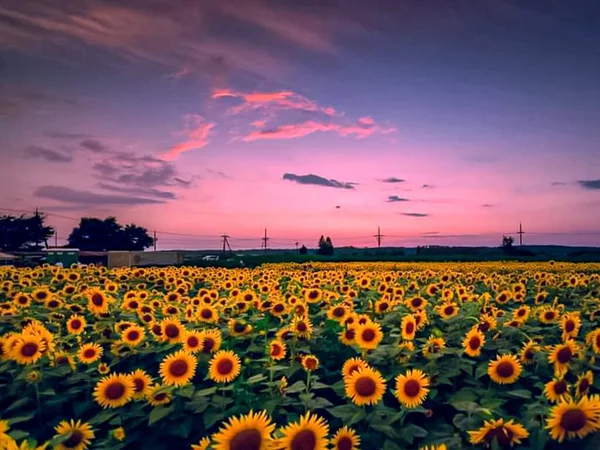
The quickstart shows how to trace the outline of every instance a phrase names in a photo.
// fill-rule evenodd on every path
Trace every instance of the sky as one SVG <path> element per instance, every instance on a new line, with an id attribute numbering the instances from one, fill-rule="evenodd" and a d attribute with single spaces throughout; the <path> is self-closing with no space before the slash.
<path id="1" fill-rule="evenodd" d="M 499 245 L 504 234 L 514 234 L 522 221 L 525 244 L 600 245 L 600 3 L 594 0 L 447 0 L 443 1 L 357 0 L 258 1 L 250 0 L 80 0 L 0 0 L 0 215 L 42 210 L 56 229 L 61 245 L 81 216 L 116 217 L 122 223 L 135 223 L 157 233 L 159 248 L 217 248 L 222 234 L 228 234 L 233 248 L 259 247 L 265 227 L 272 247 L 314 246 L 322 233 L 331 237 L 335 245 L 374 246 L 378 226 L 385 245 Z"/>

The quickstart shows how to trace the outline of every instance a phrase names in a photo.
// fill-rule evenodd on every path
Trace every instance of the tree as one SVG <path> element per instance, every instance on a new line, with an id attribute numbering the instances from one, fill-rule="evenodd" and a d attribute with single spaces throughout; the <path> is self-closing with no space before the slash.
<path id="1" fill-rule="evenodd" d="M 308 250 L 306 246 L 304 245 L 302 245 L 299 250 L 299 254 L 304 255 L 306 255 L 308 252 Z"/>
<path id="2" fill-rule="evenodd" d="M 321 236 L 319 240 L 317 253 L 323 255 L 333 255 L 334 251 L 334 248 L 331 240 L 330 237 L 324 238 L 324 236 Z"/>
<path id="3" fill-rule="evenodd" d="M 154 241 L 149 235 L 147 229 L 131 224 L 124 227 L 118 223 L 114 217 L 109 217 L 103 220 L 95 218 L 82 218 L 78 227 L 74 228 L 68 239 L 69 245 L 75 248 L 86 251 L 102 251 L 119 250 L 140 251 L 153 245 Z"/>
<path id="4" fill-rule="evenodd" d="M 510 236 L 503 236 L 502 241 L 502 250 L 506 253 L 510 253 L 513 249 L 514 238 Z"/>
<path id="5" fill-rule="evenodd" d="M 45 225 L 45 216 L 36 210 L 35 214 L 29 217 L 22 215 L 18 217 L 12 216 L 0 216 L 0 249 L 4 251 L 38 250 L 47 245 L 47 241 L 54 233 L 54 228 Z"/>

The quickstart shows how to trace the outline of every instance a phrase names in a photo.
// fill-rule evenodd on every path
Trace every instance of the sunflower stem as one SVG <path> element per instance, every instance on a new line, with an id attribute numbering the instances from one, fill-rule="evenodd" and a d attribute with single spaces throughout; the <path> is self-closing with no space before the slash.
<path id="1" fill-rule="evenodd" d="M 309 393 L 310 393 L 310 389 L 311 371 L 309 370 L 307 370 L 306 388 L 306 392 Z"/>

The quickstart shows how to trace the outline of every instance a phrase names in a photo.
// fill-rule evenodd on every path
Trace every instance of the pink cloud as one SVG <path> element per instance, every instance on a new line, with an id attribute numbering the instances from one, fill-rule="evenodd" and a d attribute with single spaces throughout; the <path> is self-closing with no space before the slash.
<path id="1" fill-rule="evenodd" d="M 204 117 L 193 114 L 184 116 L 186 123 L 185 132 L 187 139 L 183 142 L 172 147 L 169 151 L 162 155 L 163 159 L 168 161 L 177 159 L 182 153 L 203 148 L 209 143 L 209 137 L 210 131 L 214 128 L 215 123 L 205 121 Z"/>
<path id="2" fill-rule="evenodd" d="M 176 79 L 180 79 L 192 73 L 192 71 L 189 67 L 185 66 L 180 71 L 173 73 L 167 75 L 166 78 L 169 79 L 171 78 Z"/>
<path id="3" fill-rule="evenodd" d="M 266 121 L 262 120 L 256 120 L 251 123 L 252 126 L 256 128 L 262 128 L 266 125 Z"/>

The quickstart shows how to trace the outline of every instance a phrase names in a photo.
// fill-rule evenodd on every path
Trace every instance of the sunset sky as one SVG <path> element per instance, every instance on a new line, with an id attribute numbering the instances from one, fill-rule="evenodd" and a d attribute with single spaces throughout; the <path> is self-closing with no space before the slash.
<path id="1" fill-rule="evenodd" d="M 81 216 L 114 217 L 158 231 L 160 249 L 218 247 L 220 234 L 229 233 L 233 248 L 257 247 L 266 226 L 274 247 L 292 247 L 296 241 L 314 246 L 320 234 L 330 235 L 336 245 L 376 245 L 373 236 L 380 225 L 385 245 L 499 245 L 503 234 L 514 233 L 522 220 L 526 242 L 600 246 L 600 3 L 594 0 L 357 1 L 145 0 L 122 1 L 0 0 L 0 214 L 41 209 L 58 230 L 61 244 Z"/>

